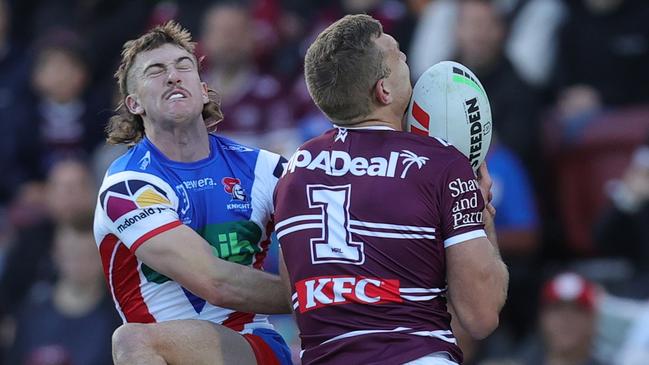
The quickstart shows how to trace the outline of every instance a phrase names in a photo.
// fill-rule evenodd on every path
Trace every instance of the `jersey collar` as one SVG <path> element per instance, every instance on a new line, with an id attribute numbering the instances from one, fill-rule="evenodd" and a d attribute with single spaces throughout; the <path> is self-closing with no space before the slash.
<path id="1" fill-rule="evenodd" d="M 396 129 L 386 126 L 374 126 L 354 127 L 346 127 L 333 124 L 335 128 L 351 130 L 385 130 L 396 131 Z"/>

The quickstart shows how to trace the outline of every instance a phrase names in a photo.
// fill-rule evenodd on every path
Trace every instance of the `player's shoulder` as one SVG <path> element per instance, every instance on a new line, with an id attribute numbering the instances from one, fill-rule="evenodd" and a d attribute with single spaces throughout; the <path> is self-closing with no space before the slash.
<path id="1" fill-rule="evenodd" d="M 212 145 L 219 149 L 222 153 L 234 155 L 255 155 L 259 153 L 260 149 L 243 144 L 237 142 L 229 138 L 225 137 L 221 135 L 214 134 L 210 134 L 209 137 L 212 143 Z"/>
<path id="2" fill-rule="evenodd" d="M 279 154 L 263 149 L 242 144 L 223 136 L 211 134 L 210 136 L 222 153 L 230 159 L 234 159 L 249 165 L 257 174 L 263 174 L 267 172 L 271 172 L 277 177 L 281 176 L 286 159 Z"/>
<path id="3" fill-rule="evenodd" d="M 116 174 L 127 171 L 151 171 L 155 167 L 152 163 L 152 151 L 144 141 L 140 141 L 140 142 L 131 147 L 123 154 L 114 160 L 107 170 L 106 176 L 110 176 Z"/>
<path id="4" fill-rule="evenodd" d="M 435 137 L 423 136 L 408 132 L 400 132 L 396 134 L 399 139 L 395 141 L 398 147 L 405 151 L 409 151 L 420 156 L 428 157 L 432 163 L 430 164 L 440 173 L 436 174 L 438 178 L 443 180 L 453 176 L 463 176 L 467 178 L 474 176 L 469 159 L 454 146 L 441 138 Z"/>
<path id="5" fill-rule="evenodd" d="M 459 159 L 466 158 L 457 148 L 450 143 L 440 138 L 436 137 L 423 136 L 408 132 L 403 131 L 394 134 L 394 139 L 395 143 L 405 149 L 410 148 L 416 149 L 421 153 L 423 153 L 432 157 L 439 161 L 446 161 L 451 162 Z"/>
<path id="6" fill-rule="evenodd" d="M 107 170 L 100 189 L 101 192 L 115 188 L 119 188 L 124 183 L 134 189 L 139 186 L 151 185 L 162 191 L 171 190 L 169 183 L 165 179 L 165 175 L 160 164 L 153 163 L 155 154 L 145 143 L 141 142 L 132 147 L 122 155 L 113 161 Z"/>

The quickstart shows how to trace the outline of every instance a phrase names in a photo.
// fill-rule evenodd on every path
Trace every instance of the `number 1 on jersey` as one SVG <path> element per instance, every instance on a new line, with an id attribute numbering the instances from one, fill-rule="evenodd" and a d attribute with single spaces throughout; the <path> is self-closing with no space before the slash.
<path id="1" fill-rule="evenodd" d="M 334 186 L 316 185 L 307 185 L 307 191 L 310 208 L 321 208 L 324 216 L 324 224 L 321 237 L 311 239 L 311 255 L 313 264 L 326 263 L 340 263 L 360 265 L 364 262 L 363 242 L 354 242 L 349 229 L 350 219 L 349 209 L 351 197 L 351 185 Z"/>

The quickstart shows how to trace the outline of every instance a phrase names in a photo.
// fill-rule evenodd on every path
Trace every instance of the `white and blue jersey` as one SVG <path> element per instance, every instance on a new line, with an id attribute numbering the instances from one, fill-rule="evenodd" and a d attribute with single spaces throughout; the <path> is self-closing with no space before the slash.
<path id="1" fill-rule="evenodd" d="M 100 252 L 106 278 L 118 311 L 124 322 L 148 323 L 180 319 L 201 319 L 224 325 L 238 332 L 246 333 L 258 328 L 272 328 L 265 315 L 238 312 L 215 306 L 189 292 L 177 283 L 147 266 L 135 256 L 136 249 L 150 238 L 182 224 L 189 226 L 203 237 L 211 246 L 215 256 L 236 263 L 261 269 L 274 227 L 272 217 L 274 211 L 272 194 L 278 179 L 281 175 L 285 159 L 276 154 L 244 146 L 219 136 L 209 135 L 210 157 L 189 164 L 168 160 L 146 137 L 114 162 L 108 170 L 100 189 L 94 223 L 95 236 Z"/>

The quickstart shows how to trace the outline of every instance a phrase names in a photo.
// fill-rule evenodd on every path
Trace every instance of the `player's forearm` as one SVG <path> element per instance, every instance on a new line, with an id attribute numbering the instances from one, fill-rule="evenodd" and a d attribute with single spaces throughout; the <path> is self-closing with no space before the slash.
<path id="1" fill-rule="evenodd" d="M 449 298 L 456 311 L 459 319 L 465 329 L 476 339 L 481 339 L 487 336 L 497 328 L 500 311 L 506 299 L 507 283 L 507 273 L 505 265 L 501 261 L 491 260 L 485 260 L 480 268 L 476 268 L 475 279 L 468 282 L 449 281 Z"/>
<path id="2" fill-rule="evenodd" d="M 286 293 L 286 287 L 279 276 L 266 273 L 265 272 L 241 265 L 228 263 L 229 265 L 233 265 L 226 275 L 219 275 L 214 282 L 215 297 L 217 301 L 217 305 L 245 312 L 262 313 L 268 314 L 287 313 L 291 312 L 290 302 Z"/>
<path id="3" fill-rule="evenodd" d="M 489 308 L 499 313 L 506 301 L 508 288 L 509 275 L 507 267 L 500 257 L 501 256 L 495 254 L 493 260 L 490 264 L 490 266 L 485 272 L 484 280 L 485 286 L 484 290 L 488 305 Z"/>
<path id="4" fill-rule="evenodd" d="M 509 276 L 508 270 L 501 257 L 498 242 L 493 215 L 486 208 L 483 215 L 485 218 L 485 230 L 487 237 L 493 248 L 493 255 L 490 263 L 491 268 L 488 269 L 486 274 L 492 280 L 487 280 L 488 290 L 492 291 L 494 297 L 493 302 L 494 308 L 500 311 L 504 305 L 507 295 Z"/>

